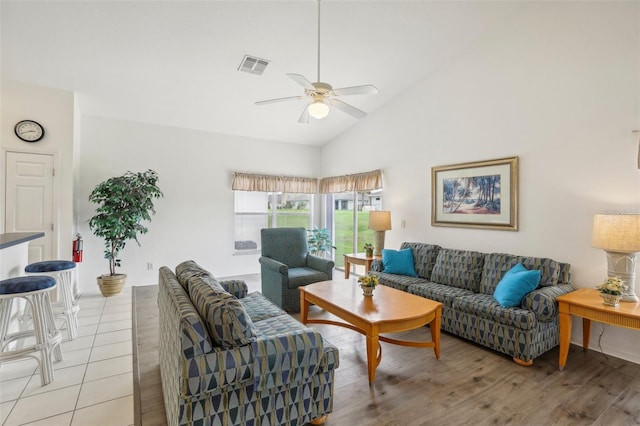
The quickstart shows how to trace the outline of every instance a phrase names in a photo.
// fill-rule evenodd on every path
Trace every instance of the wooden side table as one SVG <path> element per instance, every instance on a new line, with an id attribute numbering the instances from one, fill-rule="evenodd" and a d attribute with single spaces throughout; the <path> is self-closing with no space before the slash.
<path id="1" fill-rule="evenodd" d="M 381 256 L 377 256 L 367 257 L 365 253 L 353 253 L 351 254 L 344 254 L 345 272 L 345 278 L 349 278 L 350 272 L 351 264 L 360 265 L 364 265 L 365 269 L 365 275 L 369 272 L 373 260 L 377 259 L 381 259 Z"/>
<path id="2" fill-rule="evenodd" d="M 589 346 L 591 320 L 602 323 L 640 330 L 640 303 L 621 302 L 617 307 L 605 306 L 596 289 L 581 288 L 573 292 L 558 297 L 557 301 L 559 305 L 560 350 L 559 357 L 559 369 L 563 370 L 567 360 L 571 334 L 572 321 L 571 315 L 582 317 L 583 329 L 583 350 L 587 350 Z"/>

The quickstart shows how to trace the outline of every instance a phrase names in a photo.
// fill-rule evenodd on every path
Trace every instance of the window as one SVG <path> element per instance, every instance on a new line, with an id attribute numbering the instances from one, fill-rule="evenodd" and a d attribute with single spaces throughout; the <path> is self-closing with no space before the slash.
<path id="1" fill-rule="evenodd" d="M 299 194 L 272 192 L 234 191 L 235 197 L 235 253 L 254 253 L 260 250 L 260 230 L 264 228 L 287 227 L 296 227 L 311 228 L 313 218 L 313 194 Z"/>
<path id="2" fill-rule="evenodd" d="M 364 252 L 363 245 L 368 242 L 374 244 L 374 231 L 368 228 L 370 210 L 382 210 L 382 190 L 336 193 L 327 197 L 333 206 L 327 221 L 332 222 L 334 239 L 336 268 L 344 269 L 344 254 Z M 355 266 L 355 274 L 364 274 L 364 266 Z"/>

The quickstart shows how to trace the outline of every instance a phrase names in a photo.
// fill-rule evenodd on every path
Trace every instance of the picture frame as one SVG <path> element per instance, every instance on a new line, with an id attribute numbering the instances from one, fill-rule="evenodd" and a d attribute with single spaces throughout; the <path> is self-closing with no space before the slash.
<path id="1" fill-rule="evenodd" d="M 432 167 L 431 173 L 432 195 L 432 213 L 431 222 L 432 226 L 459 227 L 518 231 L 518 190 L 519 158 L 513 157 Z"/>

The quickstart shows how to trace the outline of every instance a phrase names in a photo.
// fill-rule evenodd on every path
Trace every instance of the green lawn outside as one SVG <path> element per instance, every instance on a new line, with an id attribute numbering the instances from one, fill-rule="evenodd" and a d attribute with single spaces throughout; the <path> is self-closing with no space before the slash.
<path id="1" fill-rule="evenodd" d="M 336 267 L 344 267 L 344 253 L 353 253 L 352 239 L 353 241 L 353 211 L 349 210 L 338 210 L 334 212 L 336 234 L 334 237 L 334 244 L 336 248 L 334 252 Z M 374 231 L 368 229 L 369 212 L 358 212 L 358 241 L 356 247 L 356 252 L 364 252 L 363 245 L 367 242 L 374 243 Z M 308 215 L 294 215 L 278 215 L 278 227 L 301 227 L 308 229 Z M 279 209 L 277 213 L 300 213 L 300 210 Z"/>
<path id="2" fill-rule="evenodd" d="M 347 210 L 338 210 L 334 212 L 336 236 L 334 237 L 336 249 L 335 252 L 335 262 L 337 267 L 344 267 L 344 253 L 353 253 L 353 211 Z M 363 245 L 367 242 L 374 243 L 374 231 L 368 229 L 369 212 L 358 212 L 358 239 L 356 247 L 356 252 L 364 252 Z"/>

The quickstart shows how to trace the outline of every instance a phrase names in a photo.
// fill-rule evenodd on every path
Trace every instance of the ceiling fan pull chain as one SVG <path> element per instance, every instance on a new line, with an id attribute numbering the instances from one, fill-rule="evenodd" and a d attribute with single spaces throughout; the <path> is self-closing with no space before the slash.
<path id="1" fill-rule="evenodd" d="M 320 1 L 322 0 L 318 0 L 318 42 L 317 47 L 318 45 L 317 52 L 318 50 L 317 65 L 317 82 L 320 82 L 320 30 L 320 24 L 321 20 L 320 19 Z"/>

